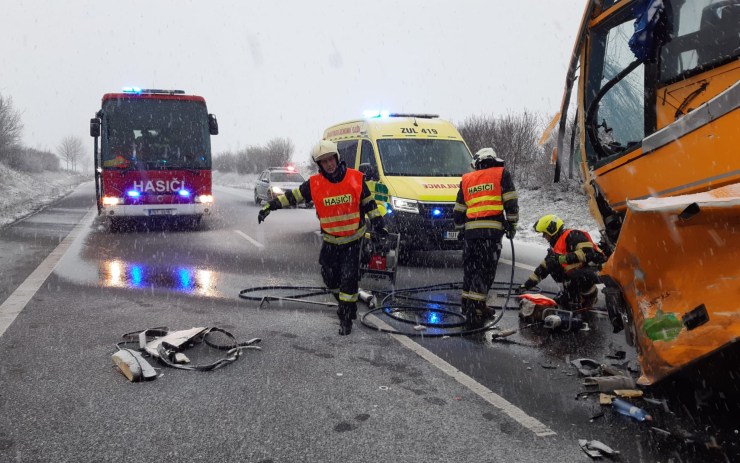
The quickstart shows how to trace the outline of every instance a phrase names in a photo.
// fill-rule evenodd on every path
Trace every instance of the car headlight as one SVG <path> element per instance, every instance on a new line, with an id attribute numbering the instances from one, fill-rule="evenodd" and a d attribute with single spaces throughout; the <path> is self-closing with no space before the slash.
<path id="1" fill-rule="evenodd" d="M 284 192 L 285 191 L 281 188 L 276 186 L 272 186 L 271 189 L 274 194 L 283 194 Z"/>
<path id="2" fill-rule="evenodd" d="M 403 198 L 393 197 L 391 199 L 393 209 L 399 211 L 413 213 L 418 214 L 419 212 L 418 201 Z"/>

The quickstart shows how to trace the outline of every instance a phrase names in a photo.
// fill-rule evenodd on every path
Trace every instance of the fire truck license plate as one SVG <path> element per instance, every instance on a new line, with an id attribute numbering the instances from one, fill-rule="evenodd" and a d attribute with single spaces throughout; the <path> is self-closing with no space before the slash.
<path id="1" fill-rule="evenodd" d="M 173 209 L 150 209 L 149 211 L 149 215 L 172 215 L 174 211 Z"/>
<path id="2" fill-rule="evenodd" d="M 444 239 L 447 240 L 456 240 L 458 237 L 458 231 L 447 231 L 445 232 L 444 233 Z"/>

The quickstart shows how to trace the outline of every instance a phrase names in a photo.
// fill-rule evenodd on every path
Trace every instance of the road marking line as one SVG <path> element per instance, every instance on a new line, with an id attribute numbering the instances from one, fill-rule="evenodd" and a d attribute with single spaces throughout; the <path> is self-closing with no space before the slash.
<path id="1" fill-rule="evenodd" d="M 507 264 L 512 265 L 512 264 L 517 267 L 528 270 L 533 271 L 537 268 L 536 267 L 524 264 L 516 263 L 515 265 L 511 260 L 505 259 L 499 259 L 500 262 Z"/>
<path id="2" fill-rule="evenodd" d="M 550 428 L 511 403 L 499 395 L 482 385 L 472 378 L 454 367 L 427 349 L 415 342 L 405 335 L 391 334 L 397 341 L 417 354 L 479 396 L 534 433 L 539 437 L 552 436 L 558 434 Z M 374 316 L 368 316 L 378 327 L 389 330 L 394 330 L 391 326 Z"/>
<path id="3" fill-rule="evenodd" d="M 0 306 L 0 338 L 7 329 L 13 322 L 53 271 L 57 264 L 84 227 L 89 226 L 97 212 L 96 207 L 92 207 L 85 216 L 72 230 L 64 239 L 46 258 L 26 279 Z"/>
<path id="4" fill-rule="evenodd" d="M 258 248 L 262 248 L 265 246 L 264 245 L 255 240 L 241 231 L 239 230 L 234 230 L 234 232 L 238 234 L 250 242 Z"/>

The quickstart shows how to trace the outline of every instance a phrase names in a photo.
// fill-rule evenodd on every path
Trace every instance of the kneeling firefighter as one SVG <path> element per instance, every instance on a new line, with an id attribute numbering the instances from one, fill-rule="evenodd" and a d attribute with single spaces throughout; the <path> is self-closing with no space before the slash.
<path id="1" fill-rule="evenodd" d="M 319 167 L 319 173 L 312 176 L 297 188 L 268 202 L 259 212 L 258 223 L 263 222 L 271 211 L 296 205 L 300 203 L 313 201 L 319 218 L 323 241 L 319 259 L 323 281 L 338 301 L 338 315 L 340 323 L 339 335 L 351 334 L 352 320 L 356 318 L 359 277 L 359 257 L 362 241 L 366 231 L 365 216 L 370 219 L 373 229 L 373 236 L 380 237 L 389 235 L 384 222 L 361 172 L 347 167 L 344 161 L 339 161 L 337 146 L 333 141 L 321 140 L 312 150 L 312 157 Z"/>
<path id="2" fill-rule="evenodd" d="M 464 240 L 463 251 L 463 261 L 464 273 L 461 300 L 463 313 L 466 317 L 469 328 L 479 328 L 495 314 L 486 304 L 488 292 L 494 280 L 501 251 L 501 242 L 504 234 L 511 239 L 515 236 L 518 219 L 518 196 L 512 179 L 509 173 L 504 167 L 504 161 L 498 157 L 492 148 L 483 148 L 476 153 L 472 165 L 475 171 L 463 175 L 453 214 L 455 226 L 458 231 L 458 238 Z"/>
<path id="3" fill-rule="evenodd" d="M 518 293 L 522 293 L 532 288 L 549 275 L 557 282 L 563 284 L 563 290 L 555 299 L 562 308 L 568 310 L 574 309 L 573 305 L 577 303 L 581 307 L 590 307 L 597 300 L 598 292 L 596 285 L 599 281 L 597 273 L 600 265 L 607 261 L 607 257 L 595 243 L 586 231 L 565 228 L 563 220 L 552 214 L 541 217 L 534 225 L 534 230 L 539 233 L 548 241 L 550 248 L 546 257 L 529 277 L 527 281 L 519 287 Z"/>

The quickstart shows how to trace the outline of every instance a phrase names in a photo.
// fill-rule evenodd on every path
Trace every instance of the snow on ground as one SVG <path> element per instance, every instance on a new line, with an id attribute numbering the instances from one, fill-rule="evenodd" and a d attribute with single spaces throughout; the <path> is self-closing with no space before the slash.
<path id="1" fill-rule="evenodd" d="M 520 219 L 516 239 L 543 245 L 547 245 L 544 239 L 532 229 L 534 224 L 541 216 L 548 214 L 555 214 L 562 218 L 567 228 L 576 228 L 588 231 L 594 240 L 598 242 L 599 238 L 597 223 L 590 214 L 586 195 L 581 194 L 579 188 L 571 186 L 569 190 L 564 191 L 560 185 L 551 184 L 537 190 L 518 190 L 520 211 Z M 255 182 L 259 175 L 213 172 L 213 183 L 246 190 L 247 197 L 252 199 Z"/>
<path id="2" fill-rule="evenodd" d="M 47 171 L 40 173 L 26 173 L 13 170 L 0 163 L 0 185 L 2 185 L 2 193 L 0 197 L 0 227 L 27 216 L 37 211 L 74 190 L 80 183 L 91 180 L 90 176 L 60 171 L 55 172 Z"/>

